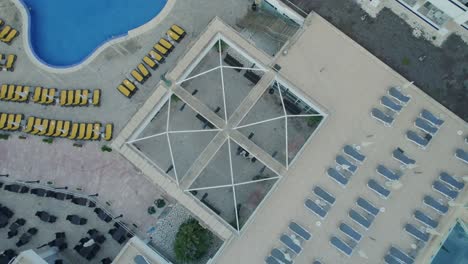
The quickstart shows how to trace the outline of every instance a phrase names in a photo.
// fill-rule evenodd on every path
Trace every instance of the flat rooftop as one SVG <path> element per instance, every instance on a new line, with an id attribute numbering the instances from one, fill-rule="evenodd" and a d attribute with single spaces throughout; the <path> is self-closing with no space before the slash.
<path id="1" fill-rule="evenodd" d="M 280 76 L 300 89 L 304 94 L 320 103 L 328 117 L 304 148 L 302 154 L 288 170 L 284 170 L 276 189 L 257 211 L 255 216 L 239 236 L 232 236 L 216 259 L 217 263 L 263 263 L 273 248 L 285 248 L 278 238 L 284 233 L 289 235 L 288 224 L 294 221 L 307 229 L 312 235 L 311 239 L 301 243 L 302 252 L 294 258 L 294 263 L 310 263 L 315 260 L 320 260 L 324 263 L 372 263 L 383 262 L 383 258 L 392 245 L 425 260 L 434 252 L 434 247 L 460 214 L 461 209 L 451 208 L 445 216 L 440 216 L 423 204 L 423 196 L 430 195 L 447 205 L 447 200 L 430 187 L 442 171 L 455 175 L 464 175 L 467 165 L 454 157 L 455 148 L 468 149 L 465 139 L 468 127 L 466 123 L 413 85 L 320 17 L 312 13 L 307 20 L 302 33 L 287 49 L 287 56 L 279 55 L 273 62 L 281 66 Z M 335 161 L 336 155 L 343 155 L 344 145 L 356 145 L 366 157 L 344 189 L 327 175 L 327 169 L 338 167 Z M 376 108 L 386 111 L 379 98 L 387 94 L 389 87 L 401 87 L 401 91 L 411 97 L 410 102 L 397 114 L 391 127 L 386 127 L 370 115 L 371 109 Z M 419 131 L 413 123 L 424 108 L 445 121 L 424 150 L 408 140 L 405 135 L 408 130 Z M 441 235 L 433 235 L 425 245 L 420 244 L 404 230 L 404 225 L 410 223 L 418 227 L 422 226 L 413 218 L 413 213 L 417 208 L 439 222 L 437 230 Z M 362 234 L 363 238 L 355 247 L 350 257 L 345 256 L 329 243 L 331 237 L 336 236 L 348 242 L 338 227 L 343 221 Z M 317 200 L 311 189 L 318 185 L 336 197 L 336 203 L 329 209 L 325 219 L 321 219 L 304 206 L 305 199 Z M 359 226 L 347 215 L 351 208 L 366 216 L 356 204 L 357 197 L 363 197 L 378 208 L 385 208 L 375 217 L 368 231 Z M 375 169 L 381 164 L 401 174 L 399 184 L 389 185 Z M 391 190 L 388 200 L 380 198 L 366 186 L 369 179 L 374 179 Z M 397 148 L 402 149 L 405 154 L 416 161 L 416 165 L 403 167 L 391 154 Z M 456 203 L 466 204 L 468 197 L 465 187 L 458 195 Z M 412 244 L 416 244 L 416 249 L 412 249 Z"/>

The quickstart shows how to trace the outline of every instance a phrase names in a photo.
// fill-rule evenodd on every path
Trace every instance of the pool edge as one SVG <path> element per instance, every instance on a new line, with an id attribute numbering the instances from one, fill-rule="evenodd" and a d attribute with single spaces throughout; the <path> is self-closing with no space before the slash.
<path id="1" fill-rule="evenodd" d="M 152 29 L 169 14 L 177 0 L 167 0 L 165 5 L 158 14 L 149 21 L 142 25 L 114 38 L 107 40 L 97 47 L 86 57 L 81 61 L 70 66 L 66 66 L 62 67 L 58 66 L 53 66 L 47 63 L 38 57 L 34 51 L 31 44 L 31 29 L 30 25 L 31 21 L 29 13 L 26 6 L 22 0 L 11 0 L 21 14 L 22 29 L 24 50 L 34 65 L 41 69 L 51 73 L 71 73 L 80 70 L 91 62 L 107 48 L 140 35 Z"/>

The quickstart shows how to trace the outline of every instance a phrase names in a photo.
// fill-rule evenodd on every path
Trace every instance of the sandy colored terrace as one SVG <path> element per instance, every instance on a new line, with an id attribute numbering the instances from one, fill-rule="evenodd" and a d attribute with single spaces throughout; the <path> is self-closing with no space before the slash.
<path id="1" fill-rule="evenodd" d="M 216 261 L 222 263 L 262 263 L 273 248 L 285 248 L 279 240 L 281 233 L 289 234 L 288 225 L 291 219 L 307 228 L 314 237 L 302 244 L 303 252 L 294 258 L 295 263 L 310 263 L 314 260 L 320 260 L 326 263 L 380 263 L 392 244 L 407 252 L 411 252 L 411 244 L 417 244 L 417 250 L 412 252 L 421 260 L 434 253 L 434 244 L 438 244 L 439 237 L 433 236 L 426 245 L 418 243 L 402 229 L 407 222 L 420 226 L 413 218 L 413 211 L 418 208 L 440 222 L 438 232 L 445 232 L 459 214 L 457 209 L 451 208 L 446 216 L 440 217 L 421 202 L 425 194 L 447 201 L 430 187 L 432 182 L 437 179 L 441 171 L 447 171 L 454 175 L 463 175 L 467 166 L 454 157 L 455 148 L 467 148 L 464 141 L 467 131 L 467 124 L 393 71 L 317 15 L 311 15 L 303 34 L 289 47 L 287 56 L 280 56 L 276 61 L 282 68 L 280 74 L 322 105 L 327 110 L 329 117 L 310 142 L 300 158 L 288 171 L 276 190 L 257 213 L 255 218 L 241 236 L 232 238 Z M 361 152 L 368 157 L 352 177 L 345 189 L 327 176 L 326 169 L 336 166 L 335 158 L 346 144 L 361 146 Z M 396 116 L 392 127 L 386 127 L 370 116 L 370 112 L 373 107 L 384 109 L 379 101 L 391 86 L 405 87 L 402 92 L 411 96 L 411 102 Z M 424 151 L 405 138 L 406 131 L 416 129 L 413 123 L 423 108 L 427 109 L 444 119 L 444 123 Z M 390 197 L 386 200 L 380 198 L 366 186 L 369 179 L 385 182 L 375 169 L 381 163 L 402 173 L 401 187 L 392 189 Z M 355 248 L 351 257 L 347 257 L 329 244 L 330 236 L 336 236 L 346 239 L 337 227 L 342 222 L 346 222 L 364 236 Z M 321 186 L 335 196 L 337 201 L 330 210 L 323 221 L 304 206 L 306 198 L 315 199 L 312 193 L 313 186 Z M 359 197 L 364 197 L 376 206 L 385 210 L 376 217 L 369 229 L 365 230 L 352 221 L 348 215 L 350 209 L 359 210 L 354 201 Z M 400 167 L 400 163 L 392 157 L 392 151 L 398 147 L 403 149 L 407 155 L 416 160 L 417 167 L 412 168 Z M 467 191 L 462 191 L 456 201 L 462 203 L 467 201 Z"/>

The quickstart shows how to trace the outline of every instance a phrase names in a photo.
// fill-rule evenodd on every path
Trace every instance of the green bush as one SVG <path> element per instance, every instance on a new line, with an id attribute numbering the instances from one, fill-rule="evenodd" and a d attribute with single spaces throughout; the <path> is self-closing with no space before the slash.
<path id="1" fill-rule="evenodd" d="M 321 116 L 310 116 L 312 117 L 308 117 L 307 122 L 307 124 L 309 127 L 313 127 L 319 124 L 321 121 L 323 117 Z"/>
<path id="2" fill-rule="evenodd" d="M 193 219 L 190 219 L 183 223 L 180 227 L 177 233 L 174 245 L 174 249 L 177 260 L 183 263 L 195 261 L 201 259 L 208 251 L 210 247 L 212 240 L 212 234 L 208 230 L 204 228 L 199 224 L 197 220 Z"/>
<path id="3" fill-rule="evenodd" d="M 53 138 L 45 138 L 41 140 L 46 143 L 51 144 L 53 143 Z"/>
<path id="4" fill-rule="evenodd" d="M 172 95 L 171 98 L 172 102 L 176 103 L 176 102 L 180 101 L 180 98 L 176 95 Z"/>
<path id="5" fill-rule="evenodd" d="M 410 59 L 408 57 L 404 57 L 402 60 L 402 64 L 405 65 L 409 65 L 410 63 Z"/>
<path id="6" fill-rule="evenodd" d="M 166 205 L 166 201 L 163 199 L 158 199 L 155 201 L 155 205 L 158 207 L 156 208 L 162 208 Z"/>
<path id="7" fill-rule="evenodd" d="M 147 213 L 151 215 L 156 213 L 156 210 L 154 206 L 149 206 L 147 211 L 149 212 Z"/>
<path id="8" fill-rule="evenodd" d="M 0 139 L 7 140 L 8 140 L 9 136 L 9 134 L 0 134 Z"/>
<path id="9" fill-rule="evenodd" d="M 112 152 L 112 148 L 109 147 L 105 145 L 101 147 L 101 150 L 104 152 Z"/>

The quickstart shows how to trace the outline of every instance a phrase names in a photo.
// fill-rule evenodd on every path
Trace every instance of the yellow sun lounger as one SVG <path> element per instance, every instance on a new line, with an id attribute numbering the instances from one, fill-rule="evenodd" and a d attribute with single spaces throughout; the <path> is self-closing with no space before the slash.
<path id="1" fill-rule="evenodd" d="M 79 125 L 78 123 L 73 123 L 71 126 L 70 134 L 69 134 L 68 138 L 71 139 L 76 139 L 78 133 Z"/>
<path id="2" fill-rule="evenodd" d="M 112 137 L 113 124 L 106 124 L 105 129 L 103 136 L 103 139 L 107 141 L 109 141 L 113 138 Z"/>
<path id="3" fill-rule="evenodd" d="M 149 55 L 159 63 L 160 63 L 160 64 L 164 62 L 164 57 L 160 55 L 160 54 L 153 50 L 150 50 Z"/>
<path id="4" fill-rule="evenodd" d="M 156 69 L 158 65 L 151 59 L 147 56 L 146 55 L 143 59 L 143 62 L 152 69 L 154 70 Z"/>
<path id="5" fill-rule="evenodd" d="M 0 89 L 0 100 L 4 100 L 6 98 L 8 90 L 8 85 L 6 84 L 2 84 L 1 88 Z"/>
<path id="6" fill-rule="evenodd" d="M 143 76 L 144 78 L 148 78 L 152 75 L 150 73 L 145 66 L 141 63 L 137 66 L 137 67 L 140 72 Z"/>
<path id="7" fill-rule="evenodd" d="M 24 86 L 22 90 L 22 92 L 20 96 L 19 102 L 24 102 L 28 100 L 29 98 L 29 89 L 30 87 L 28 86 Z"/>
<path id="8" fill-rule="evenodd" d="M 136 90 L 136 86 L 130 81 L 128 79 L 124 79 L 123 83 L 127 89 L 131 92 L 134 92 Z"/>
<path id="9" fill-rule="evenodd" d="M 47 90 L 47 96 L 45 100 L 46 105 L 47 104 L 51 104 L 55 103 L 55 97 L 57 90 L 56 88 L 50 88 L 48 89 Z"/>
<path id="10" fill-rule="evenodd" d="M 99 89 L 95 89 L 94 91 L 93 89 L 92 100 L 92 105 L 97 106 L 101 105 L 100 104 L 101 90 Z"/>
<path id="11" fill-rule="evenodd" d="M 13 130 L 19 130 L 21 126 L 21 123 L 24 117 L 23 114 L 16 114 L 15 119 L 15 121 L 13 125 Z"/>
<path id="12" fill-rule="evenodd" d="M 8 25 L 4 27 L 0 32 L 0 39 L 2 39 L 9 33 L 12 28 Z"/>
<path id="13" fill-rule="evenodd" d="M 18 31 L 16 29 L 12 29 L 8 34 L 7 36 L 2 39 L 3 42 L 9 45 L 10 45 L 13 40 L 17 35 L 18 37 Z"/>
<path id="14" fill-rule="evenodd" d="M 22 91 L 23 89 L 22 90 L 23 87 L 19 85 L 17 85 L 14 89 L 14 94 L 12 99 L 10 100 L 14 102 L 15 102 L 20 100 L 21 98 Z"/>
<path id="15" fill-rule="evenodd" d="M 28 116 L 27 122 L 24 129 L 23 128 L 23 132 L 28 133 L 32 131 L 34 126 L 35 118 L 36 117 L 31 116 L 29 118 Z"/>
<path id="16" fill-rule="evenodd" d="M 67 102 L 67 91 L 65 90 L 61 90 L 60 93 L 59 102 L 60 106 L 65 106 Z"/>
<path id="17" fill-rule="evenodd" d="M 1 18 L 0 21 L 0 27 L 3 26 L 4 22 Z"/>
<path id="18" fill-rule="evenodd" d="M 63 126 L 63 128 L 61 132 L 60 137 L 67 137 L 69 135 L 71 123 L 70 121 L 64 121 Z"/>
<path id="19" fill-rule="evenodd" d="M 83 89 L 82 92 L 80 100 L 80 106 L 84 106 L 88 104 L 88 102 L 89 90 L 87 89 Z"/>
<path id="20" fill-rule="evenodd" d="M 36 134 L 39 135 L 45 135 L 47 133 L 49 125 L 49 120 L 47 119 L 43 119 L 42 122 L 40 131 Z"/>
<path id="21" fill-rule="evenodd" d="M 11 130 L 13 128 L 13 124 L 15 119 L 15 115 L 13 114 L 7 114 L 7 119 L 6 123 L 4 127 L 4 130 Z"/>
<path id="22" fill-rule="evenodd" d="M 56 127 L 56 125 L 57 121 L 55 120 L 51 120 L 49 124 L 49 126 L 47 130 L 46 136 L 51 136 L 55 133 Z"/>
<path id="23" fill-rule="evenodd" d="M 85 135 L 83 139 L 86 140 L 90 140 L 93 134 L 93 124 L 89 123 L 87 124 L 86 125 L 86 130 Z"/>
<path id="24" fill-rule="evenodd" d="M 74 90 L 68 90 L 67 93 L 67 101 L 66 106 L 70 106 L 73 105 L 74 99 Z"/>
<path id="25" fill-rule="evenodd" d="M 79 140 L 84 138 L 86 130 L 86 123 L 80 123 L 79 125 L 78 136 L 75 138 Z"/>
<path id="26" fill-rule="evenodd" d="M 40 100 L 41 99 L 42 87 L 36 87 L 34 91 L 33 98 L 33 102 L 34 102 L 38 103 Z"/>
<path id="27" fill-rule="evenodd" d="M 162 55 L 166 55 L 168 52 L 168 50 L 166 48 L 162 46 L 158 43 L 156 44 L 155 44 L 153 48 L 157 51 Z"/>
<path id="28" fill-rule="evenodd" d="M 0 129 L 4 129 L 7 125 L 7 120 L 8 114 L 4 113 L 1 113 L 0 116 Z"/>
<path id="29" fill-rule="evenodd" d="M 40 127 L 42 123 L 42 119 L 38 118 L 35 118 L 35 120 L 34 124 L 33 129 L 30 133 L 34 135 L 40 132 L 39 127 Z"/>
<path id="30" fill-rule="evenodd" d="M 132 92 L 127 88 L 121 84 L 120 84 L 117 88 L 119 92 L 123 94 L 125 96 L 129 98 L 132 96 Z"/>
<path id="31" fill-rule="evenodd" d="M 138 72 L 136 70 L 132 70 L 131 74 L 135 79 L 137 81 L 142 84 L 144 83 L 144 79 L 142 75 Z"/>
<path id="32" fill-rule="evenodd" d="M 100 136 L 101 124 L 99 123 L 95 123 L 93 127 L 93 133 L 92 140 L 99 140 Z"/>
<path id="33" fill-rule="evenodd" d="M 1 113 L 0 116 L 0 129 L 5 129 L 5 128 L 7 125 L 8 114 L 6 113 Z"/>
<path id="34" fill-rule="evenodd" d="M 78 90 L 75 90 L 74 96 L 74 100 L 73 105 L 75 105 L 76 106 L 80 104 L 81 100 L 82 90 L 80 89 L 76 89 Z"/>
<path id="35" fill-rule="evenodd" d="M 56 123 L 55 131 L 54 132 L 51 136 L 53 137 L 57 137 L 61 135 L 63 129 L 63 125 L 64 121 L 60 120 L 57 120 Z"/>
<path id="36" fill-rule="evenodd" d="M 17 58 L 17 56 L 13 54 L 9 54 L 7 57 L 7 59 L 5 64 L 5 68 L 9 71 L 14 71 L 14 64 Z"/>
<path id="37" fill-rule="evenodd" d="M 179 42 L 181 39 L 181 37 L 177 34 L 171 30 L 170 29 L 167 31 L 167 35 L 173 40 L 177 42 Z"/>
<path id="38" fill-rule="evenodd" d="M 8 86 L 7 97 L 6 95 L 5 100 L 9 101 L 13 99 L 15 92 L 15 87 L 14 85 L 10 85 Z"/>
<path id="39" fill-rule="evenodd" d="M 43 104 L 45 104 L 47 100 L 48 90 L 48 88 L 43 88 L 41 91 L 40 99 L 38 103 Z"/>
<path id="40" fill-rule="evenodd" d="M 20 123 L 23 118 L 23 115 L 19 114 L 8 114 L 8 116 L 6 126 L 4 129 L 7 130 L 18 130 L 20 127 Z"/>
<path id="41" fill-rule="evenodd" d="M 167 40 L 163 38 L 162 37 L 159 41 L 159 44 L 168 50 L 168 52 L 171 52 L 173 50 L 174 46 Z"/>
<path id="42" fill-rule="evenodd" d="M 175 24 L 174 23 L 171 27 L 171 31 L 172 30 L 176 33 L 181 37 L 184 37 L 186 34 L 185 30 L 183 29 L 179 26 Z"/>

